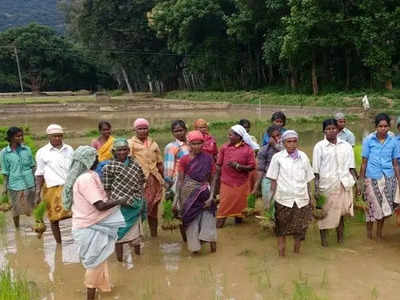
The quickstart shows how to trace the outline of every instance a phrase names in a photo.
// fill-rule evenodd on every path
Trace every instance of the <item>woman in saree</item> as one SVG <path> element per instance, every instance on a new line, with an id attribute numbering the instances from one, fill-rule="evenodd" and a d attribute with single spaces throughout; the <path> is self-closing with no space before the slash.
<path id="1" fill-rule="evenodd" d="M 240 125 L 234 125 L 229 132 L 229 142 L 223 145 L 219 152 L 217 161 L 216 176 L 220 183 L 220 202 L 217 214 L 217 228 L 223 228 L 227 217 L 235 217 L 235 223 L 241 223 L 243 217 L 242 212 L 247 206 L 247 198 L 250 193 L 249 174 L 254 169 L 256 164 L 254 151 L 259 149 L 259 145 L 253 142 L 245 129 Z"/>
<path id="2" fill-rule="evenodd" d="M 130 147 L 131 155 L 139 164 L 143 170 L 146 180 L 144 194 L 147 204 L 148 223 L 150 228 L 151 236 L 156 238 L 158 229 L 158 205 L 162 198 L 164 182 L 163 177 L 163 164 L 161 151 L 158 145 L 149 135 L 149 123 L 146 119 L 140 118 L 133 123 L 136 134 L 128 142 Z"/>
<path id="3" fill-rule="evenodd" d="M 364 139 L 362 149 L 362 164 L 360 169 L 359 182 L 359 194 L 364 190 L 364 197 L 367 203 L 366 217 L 367 237 L 373 239 L 373 224 L 377 222 L 376 236 L 378 240 L 382 240 L 382 232 L 385 219 L 392 215 L 396 203 L 399 204 L 399 192 L 398 187 L 400 184 L 400 175 L 398 163 L 400 156 L 399 148 L 394 137 L 388 134 L 390 127 L 390 119 L 387 114 L 381 113 L 375 117 L 376 132 L 370 134 Z"/>
<path id="4" fill-rule="evenodd" d="M 308 158 L 305 153 L 297 149 L 298 145 L 298 134 L 292 130 L 288 130 L 282 135 L 282 139 L 285 150 L 279 152 L 274 155 L 271 162 L 266 175 L 271 181 L 271 200 L 273 199 L 275 207 L 275 230 L 278 240 L 278 244 L 279 256 L 285 256 L 286 246 L 286 236 L 294 236 L 294 253 L 300 253 L 301 241 L 304 240 L 308 226 L 312 219 L 312 209 L 310 189 L 310 183 L 314 177 L 313 171 Z"/>
<path id="5" fill-rule="evenodd" d="M 127 205 L 120 208 L 126 223 L 125 227 L 119 229 L 118 234 L 118 240 L 116 243 L 116 250 L 117 260 L 122 262 L 123 258 L 123 245 L 127 243 L 132 247 L 137 255 L 140 255 L 141 249 L 141 239 L 143 235 L 143 230 L 142 223 L 146 217 L 146 203 L 143 196 L 145 177 L 142 169 L 138 163 L 129 156 L 130 149 L 127 140 L 122 138 L 118 138 L 114 140 L 112 152 L 114 157 L 102 168 L 102 178 L 105 190 L 109 199 L 116 201 L 126 199 Z"/>
<path id="6" fill-rule="evenodd" d="M 178 169 L 177 193 L 174 203 L 174 211 L 179 210 L 182 218 L 184 231 L 185 230 L 188 248 L 193 253 L 197 253 L 200 251 L 202 242 L 210 242 L 211 253 L 216 251 L 216 239 L 217 237 L 215 212 L 216 214 L 216 205 L 214 201 L 215 182 L 215 165 L 211 156 L 203 152 L 202 148 L 204 141 L 204 135 L 199 131 L 192 131 L 188 133 L 187 138 L 190 148 L 190 153 L 181 158 Z"/>
<path id="7" fill-rule="evenodd" d="M 207 153 L 213 157 L 214 161 L 217 159 L 218 152 L 217 143 L 214 137 L 209 133 L 209 129 L 207 121 L 203 119 L 197 119 L 194 123 L 194 130 L 198 130 L 202 133 L 204 137 L 203 152 Z"/>
<path id="8" fill-rule="evenodd" d="M 187 129 L 185 122 L 182 120 L 176 120 L 172 122 L 171 127 L 172 134 L 175 139 L 175 141 L 168 143 L 165 148 L 164 153 L 164 177 L 166 189 L 171 189 L 175 191 L 176 178 L 179 161 L 183 156 L 189 154 L 189 147 L 187 143 L 186 137 Z"/>
<path id="9" fill-rule="evenodd" d="M 72 161 L 63 191 L 63 207 L 68 210 L 72 208 L 72 234 L 73 238 L 79 247 L 79 254 L 80 260 L 86 270 L 85 279 L 85 283 L 87 290 L 87 300 L 95 300 L 96 289 L 106 292 L 111 292 L 111 284 L 107 261 L 108 257 L 114 252 L 114 246 L 118 236 L 118 228 L 125 226 L 125 222 L 120 210 L 116 207 L 120 205 L 125 205 L 125 200 L 109 201 L 107 197 L 100 179 L 97 173 L 93 171 L 97 163 L 97 154 L 95 148 L 88 146 L 80 146 L 73 154 Z"/>
<path id="10" fill-rule="evenodd" d="M 98 125 L 98 127 L 100 135 L 98 138 L 92 140 L 91 145 L 93 147 L 97 150 L 99 163 L 100 162 L 105 161 L 111 159 L 112 157 L 112 149 L 114 138 L 111 134 L 111 128 L 112 130 L 111 124 L 107 121 L 100 121 Z"/>
<path id="11" fill-rule="evenodd" d="M 315 196 L 317 200 L 320 194 L 326 195 L 326 202 L 322 208 L 327 214 L 326 218 L 318 221 L 320 230 L 321 244 L 324 248 L 328 246 L 327 237 L 327 233 L 328 229 L 336 229 L 337 235 L 337 242 L 342 244 L 344 236 L 344 216 L 348 215 L 353 216 L 353 187 L 357 179 L 357 175 L 355 169 L 355 164 L 354 153 L 351 144 L 338 138 L 339 130 L 336 119 L 328 119 L 323 122 L 323 131 L 325 138 L 316 144 L 313 151 L 313 167 L 315 178 L 314 182 L 315 186 Z"/>

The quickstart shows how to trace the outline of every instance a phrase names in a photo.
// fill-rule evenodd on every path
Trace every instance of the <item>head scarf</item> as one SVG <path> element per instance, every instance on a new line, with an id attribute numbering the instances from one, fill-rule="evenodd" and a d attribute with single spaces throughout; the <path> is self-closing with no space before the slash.
<path id="1" fill-rule="evenodd" d="M 142 118 L 137 118 L 139 119 L 136 119 L 134 123 L 134 127 L 137 128 L 139 126 L 145 126 L 149 127 L 150 123 L 146 119 Z"/>
<path id="2" fill-rule="evenodd" d="M 245 143 L 250 146 L 253 150 L 258 150 L 260 147 L 257 143 L 252 140 L 250 136 L 247 132 L 243 126 L 239 125 L 235 125 L 231 127 L 232 132 L 233 131 L 240 136 L 241 136 L 244 142 Z"/>
<path id="3" fill-rule="evenodd" d="M 200 131 L 196 130 L 192 131 L 190 131 L 187 135 L 187 140 L 189 143 L 196 140 L 204 141 L 204 137 L 202 133 Z"/>
<path id="4" fill-rule="evenodd" d="M 73 154 L 71 163 L 66 181 L 63 190 L 62 199 L 63 197 L 63 205 L 65 209 L 70 210 L 72 205 L 73 199 L 73 186 L 79 176 L 90 169 L 93 165 L 96 159 L 97 155 L 96 149 L 90 146 L 80 146 L 75 150 Z"/>
<path id="5" fill-rule="evenodd" d="M 46 135 L 57 134 L 62 134 L 64 133 L 63 129 L 60 125 L 56 124 L 50 124 L 47 128 L 46 133 L 48 134 Z"/>
<path id="6" fill-rule="evenodd" d="M 338 120 L 344 120 L 345 118 L 345 117 L 344 113 L 339 112 L 335 114 L 335 119 Z"/>
<path id="7" fill-rule="evenodd" d="M 288 130 L 284 132 L 282 136 L 282 141 L 284 141 L 291 138 L 296 138 L 298 141 L 298 135 L 296 131 L 292 130 Z M 295 151 L 289 154 L 290 157 L 295 160 L 299 158 L 300 156 L 298 150 L 296 149 Z"/>
<path id="8" fill-rule="evenodd" d="M 283 141 L 284 141 L 290 138 L 294 138 L 298 139 L 299 137 L 296 131 L 292 130 L 288 130 L 284 132 L 281 138 L 282 140 Z"/>
<path id="9" fill-rule="evenodd" d="M 208 124 L 206 120 L 202 119 L 197 119 L 194 123 L 194 129 L 197 130 L 198 130 L 199 127 L 206 127 L 208 131 Z"/>
<path id="10" fill-rule="evenodd" d="M 127 146 L 129 147 L 129 145 L 128 141 L 124 138 L 115 138 L 115 141 L 114 139 L 112 150 L 117 150 L 119 148 Z"/>

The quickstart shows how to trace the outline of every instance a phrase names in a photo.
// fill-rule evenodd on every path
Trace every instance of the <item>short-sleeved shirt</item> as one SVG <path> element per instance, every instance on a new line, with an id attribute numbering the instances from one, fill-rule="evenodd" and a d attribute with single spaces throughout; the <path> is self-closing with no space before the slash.
<path id="1" fill-rule="evenodd" d="M 181 141 L 177 140 L 170 143 L 165 147 L 164 154 L 164 180 L 170 183 L 173 183 L 176 174 L 179 161 L 183 156 L 189 153 L 189 146 L 185 143 Z"/>
<path id="2" fill-rule="evenodd" d="M 348 128 L 344 128 L 338 133 L 337 138 L 338 138 L 347 142 L 353 147 L 355 146 L 355 141 L 356 143 L 355 136 Z"/>
<path id="3" fill-rule="evenodd" d="M 400 158 L 399 146 L 394 138 L 388 134 L 383 144 L 380 142 L 376 136 L 376 133 L 372 133 L 365 138 L 363 142 L 362 151 L 362 157 L 368 159 L 366 171 L 366 177 L 373 179 L 379 179 L 383 177 L 381 176 L 392 177 L 395 175 L 392 160 Z"/>
<path id="4" fill-rule="evenodd" d="M 72 223 L 72 229 L 81 228 L 85 228 L 94 225 L 106 217 L 113 213 L 114 209 L 102 211 L 97 210 L 93 204 L 99 201 L 108 202 L 107 197 L 100 179 L 97 173 L 93 171 L 88 171 L 79 176 L 73 186 Z"/>
<path id="5" fill-rule="evenodd" d="M 39 149 L 36 155 L 36 160 L 37 166 L 35 174 L 37 176 L 44 176 L 45 183 L 48 188 L 56 186 L 64 185 L 72 159 L 73 152 L 74 152 L 72 147 L 64 143 L 60 149 L 53 147 L 49 142 L 48 144 Z"/>
<path id="6" fill-rule="evenodd" d="M 342 183 L 346 188 L 354 183 L 354 179 L 349 170 L 355 168 L 354 151 L 349 143 L 338 138 L 336 144 L 330 143 L 326 138 L 323 140 L 318 142 L 315 146 L 313 152 L 313 169 L 315 174 L 319 174 L 320 179 L 319 183 L 319 187 L 323 192 L 332 190 L 337 187 Z"/>
<path id="7" fill-rule="evenodd" d="M 15 151 L 12 150 L 10 146 L 5 147 L 0 153 L 1 172 L 8 177 L 8 181 L 7 188 L 15 191 L 19 191 L 31 188 L 35 186 L 34 180 L 33 169 L 35 165 L 32 154 L 31 149 L 27 146 L 23 144 L 17 147 Z"/>
<path id="8" fill-rule="evenodd" d="M 288 153 L 286 149 L 274 155 L 266 175 L 266 177 L 277 181 L 277 187 L 274 198 L 279 204 L 292 208 L 295 202 L 299 209 L 309 204 L 310 199 L 309 197 L 307 184 L 314 178 L 313 170 L 310 164 L 310 162 L 306 154 L 298 149 L 298 157 L 294 160 Z"/>
<path id="9" fill-rule="evenodd" d="M 228 143 L 224 144 L 221 148 L 219 152 L 216 164 L 221 167 L 221 182 L 227 185 L 232 186 L 240 186 L 245 183 L 248 179 L 249 173 L 239 171 L 228 165 L 230 161 L 231 162 L 237 162 L 242 165 L 246 165 L 254 167 L 256 166 L 254 152 L 251 147 L 246 144 L 242 142 L 238 145 L 232 145 Z"/>
<path id="10" fill-rule="evenodd" d="M 178 172 L 180 173 L 184 173 L 187 166 L 193 159 L 190 155 L 184 155 L 180 160 L 178 166 Z M 213 161 L 211 170 L 211 174 L 215 174 L 216 170 L 216 167 L 214 161 Z M 207 154 L 205 155 L 210 155 L 208 154 Z"/>

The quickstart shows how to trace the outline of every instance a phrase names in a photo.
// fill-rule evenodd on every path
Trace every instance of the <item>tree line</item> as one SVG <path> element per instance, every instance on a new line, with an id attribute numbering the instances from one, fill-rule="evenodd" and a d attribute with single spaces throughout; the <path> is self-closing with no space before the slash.
<path id="1" fill-rule="evenodd" d="M 66 36 L 60 39 L 74 49 L 83 53 L 81 59 L 100 72 L 89 70 L 96 75 L 92 85 L 110 85 L 125 88 L 130 91 L 145 90 L 160 92 L 178 88 L 223 90 L 260 88 L 270 85 L 288 85 L 295 91 L 318 93 L 328 89 L 392 88 L 393 84 L 400 80 L 400 4 L 396 0 L 181 0 L 63 0 L 59 6 L 66 19 Z M 4 32 L 0 36 L 0 47 L 3 43 L 1 38 Z M 60 51 L 62 56 L 69 51 Z M 54 63 L 48 62 L 49 68 Z"/>

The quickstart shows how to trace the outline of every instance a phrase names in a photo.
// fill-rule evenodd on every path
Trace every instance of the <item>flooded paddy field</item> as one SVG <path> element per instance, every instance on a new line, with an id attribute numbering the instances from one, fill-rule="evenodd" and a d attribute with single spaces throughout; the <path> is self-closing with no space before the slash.
<path id="1" fill-rule="evenodd" d="M 194 299 L 249 299 L 340 300 L 399 299 L 398 290 L 400 279 L 400 228 L 395 225 L 394 219 L 388 219 L 384 229 L 384 242 L 367 241 L 364 223 L 360 216 L 347 220 L 345 231 L 345 243 L 337 246 L 335 231 L 329 233 L 329 248 L 320 247 L 319 231 L 315 223 L 311 225 L 299 256 L 292 252 L 292 242 L 290 238 L 286 258 L 278 258 L 276 239 L 271 232 L 263 231 L 254 219 L 247 219 L 242 225 L 234 225 L 231 219 L 223 229 L 218 230 L 217 252 L 212 254 L 206 244 L 199 255 L 193 256 L 188 252 L 177 231 L 170 232 L 160 230 L 158 238 L 153 238 L 146 232 L 141 256 L 136 256 L 125 247 L 124 263 L 117 262 L 115 255 L 110 257 L 109 264 L 112 281 L 115 287 L 111 293 L 99 293 L 98 299 L 144 299 Z M 63 244 L 56 245 L 49 228 L 40 240 L 30 227 L 33 223 L 32 218 L 22 217 L 20 230 L 15 231 L 10 214 L 7 212 L 7 224 L 0 236 L 0 268 L 8 265 L 17 272 L 23 274 L 40 293 L 40 299 L 57 300 L 84 299 L 86 291 L 83 283 L 85 270 L 79 262 L 77 248 L 71 237 L 71 220 L 61 221 Z M 194 119 L 201 117 L 213 122 L 235 120 L 247 118 L 253 121 L 270 119 L 270 112 L 261 114 L 251 110 L 226 111 L 129 112 L 104 114 L 74 113 L 64 115 L 54 114 L 45 114 L 22 116 L 9 116 L 0 120 L 0 126 L 27 125 L 34 132 L 44 132 L 48 124 L 57 123 L 65 127 L 69 133 L 96 129 L 98 120 L 110 120 L 115 128 L 129 128 L 136 117 L 147 117 L 155 127 L 167 126 L 171 120 L 182 118 L 190 125 Z M 318 123 L 289 123 L 287 127 L 299 130 L 301 147 L 310 157 L 314 144 L 322 138 L 322 125 Z M 371 120 L 350 121 L 349 128 L 355 132 L 359 143 L 364 134 L 374 129 Z M 220 145 L 226 140 L 227 128 L 210 128 Z M 67 138 L 65 142 L 75 147 L 90 142 L 91 137 Z M 155 133 L 154 137 L 162 147 L 173 138 L 170 134 Z M 259 140 L 263 130 L 257 127 L 253 133 Z M 38 147 L 47 142 L 39 140 Z"/>

